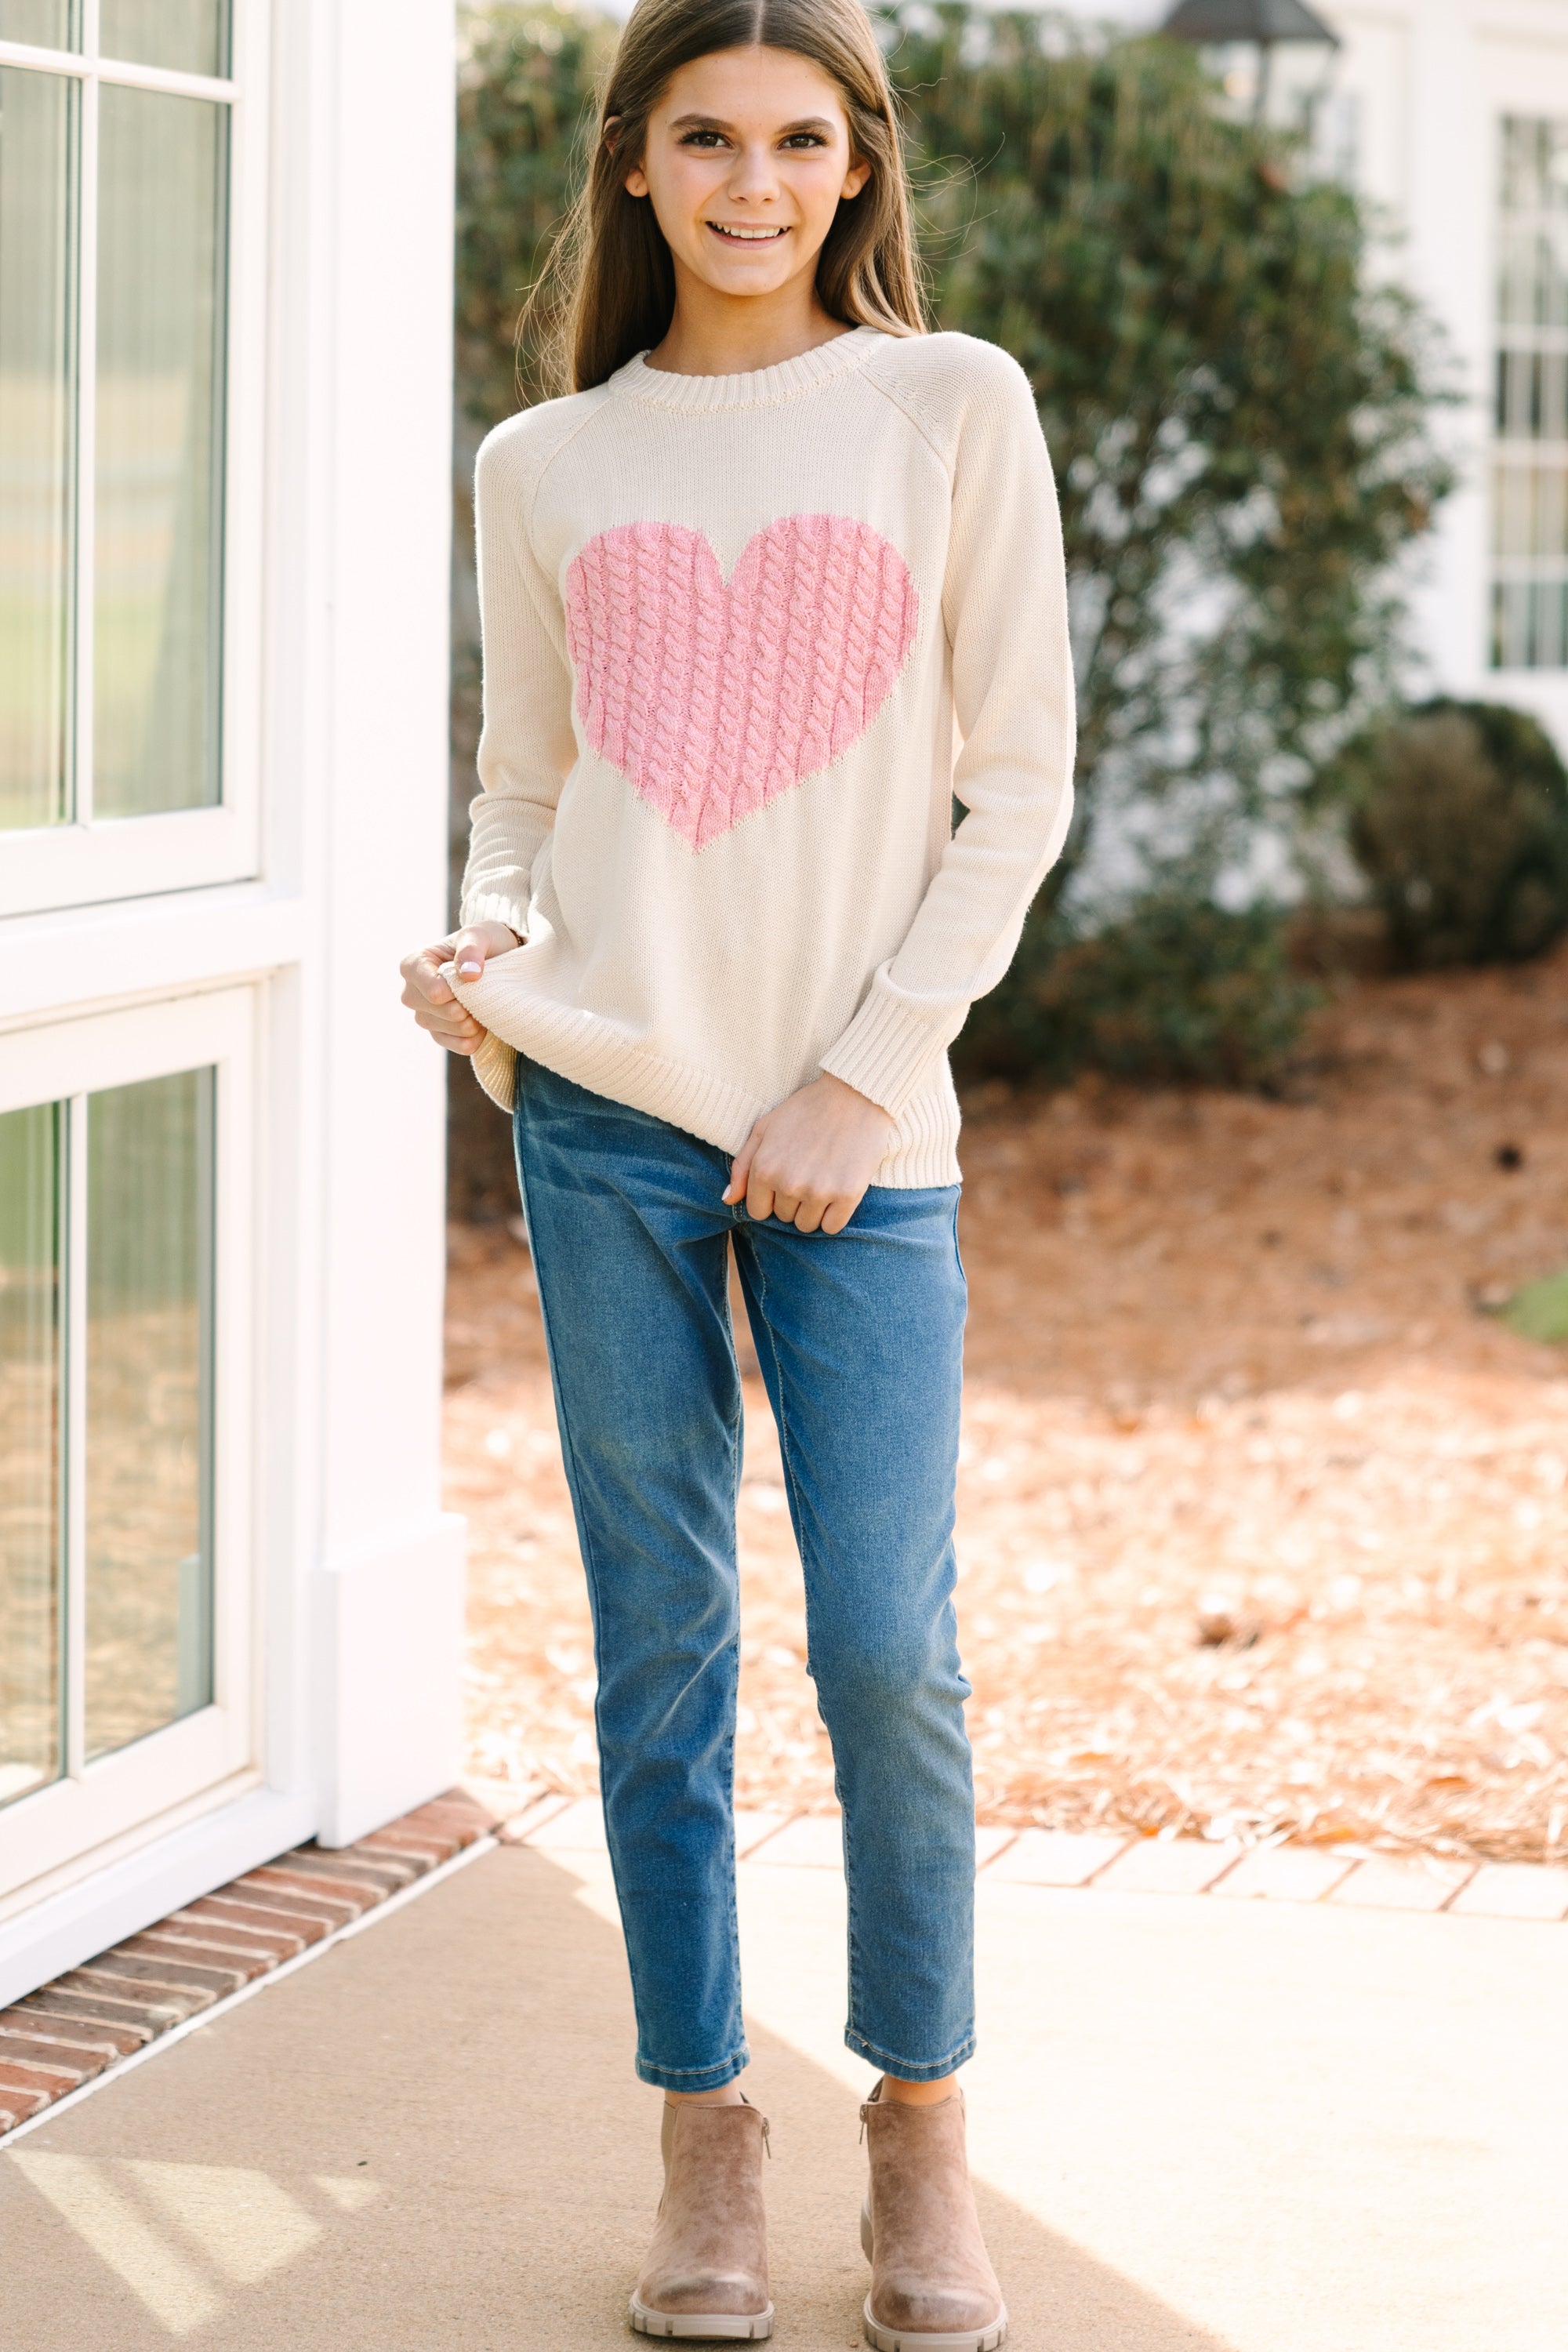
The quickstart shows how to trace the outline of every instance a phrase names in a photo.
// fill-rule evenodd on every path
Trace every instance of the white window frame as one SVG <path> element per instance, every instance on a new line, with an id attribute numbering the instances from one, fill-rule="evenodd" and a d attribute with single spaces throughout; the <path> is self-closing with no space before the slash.
<path id="1" fill-rule="evenodd" d="M 1489 372 L 1486 393 L 1489 406 L 1489 463 L 1488 488 L 1491 512 L 1487 564 L 1487 668 L 1489 675 L 1513 674 L 1551 679 L 1568 670 L 1568 659 L 1513 659 L 1498 648 L 1497 596 L 1510 588 L 1568 590 L 1568 541 L 1555 553 L 1504 551 L 1498 542 L 1505 503 L 1532 503 L 1548 477 L 1557 477 L 1557 502 L 1568 515 L 1568 441 L 1509 431 L 1508 421 L 1496 418 L 1495 373 L 1505 351 L 1568 364 L 1568 328 L 1501 319 L 1498 297 L 1503 260 L 1500 239 L 1514 216 L 1504 214 L 1500 199 L 1507 131 L 1510 121 L 1561 128 L 1568 115 L 1563 107 L 1544 104 L 1539 98 L 1528 104 L 1501 104 L 1493 112 L 1490 148 L 1489 197 L 1493 232 L 1489 292 Z"/>
<path id="2" fill-rule="evenodd" d="M 76 619 L 74 667 L 77 813 L 70 824 L 0 833 L 0 917 L 133 898 L 251 877 L 258 871 L 267 223 L 268 0 L 232 0 L 231 77 L 216 79 L 102 58 L 98 54 L 99 0 L 83 0 L 82 50 L 75 54 L 0 40 L 0 65 L 77 79 L 80 87 L 81 129 L 76 528 L 72 566 Z M 96 343 L 97 130 L 100 89 L 106 83 L 215 100 L 229 108 L 227 304 L 224 405 L 225 443 L 220 762 L 221 804 L 209 808 L 101 821 L 91 819 L 93 690 L 93 470 Z"/>
<path id="3" fill-rule="evenodd" d="M 214 1694 L 212 1704 L 110 1754 L 89 1762 L 83 1753 L 84 1489 L 80 1444 L 66 1445 L 66 1751 L 62 1778 L 0 1809 L 0 1916 L 24 1890 L 124 1833 L 155 1827 L 159 1817 L 253 1767 L 257 1718 L 251 1543 L 257 1040 L 258 999 L 252 988 L 234 988 L 39 1027 L 0 1038 L 0 1112 L 65 1099 L 71 1103 L 63 1291 L 66 1322 L 62 1415 L 80 1433 L 85 1361 L 85 1164 L 77 1097 L 202 1066 L 215 1068 L 213 1524 Z"/>

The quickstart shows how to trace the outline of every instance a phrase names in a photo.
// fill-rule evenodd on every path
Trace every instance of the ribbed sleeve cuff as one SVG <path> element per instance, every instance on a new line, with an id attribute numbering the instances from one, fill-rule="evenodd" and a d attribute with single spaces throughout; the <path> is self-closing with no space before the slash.
<path id="1" fill-rule="evenodd" d="M 898 1118 L 901 1115 L 945 1041 L 923 1018 L 874 984 L 851 1023 L 820 1063 L 824 1072 L 837 1077 Z"/>
<path id="2" fill-rule="evenodd" d="M 500 892 L 482 891 L 464 898 L 459 908 L 458 927 L 464 929 L 487 921 L 500 922 L 509 928 L 521 940 L 526 936 L 527 900 Z"/>

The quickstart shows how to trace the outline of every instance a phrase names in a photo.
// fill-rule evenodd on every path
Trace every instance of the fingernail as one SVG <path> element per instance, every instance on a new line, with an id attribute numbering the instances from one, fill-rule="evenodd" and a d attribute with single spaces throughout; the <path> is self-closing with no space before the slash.
<path id="1" fill-rule="evenodd" d="M 468 961 L 458 963 L 458 970 L 459 976 L 471 977 L 480 975 L 483 966 L 478 961 Z"/>

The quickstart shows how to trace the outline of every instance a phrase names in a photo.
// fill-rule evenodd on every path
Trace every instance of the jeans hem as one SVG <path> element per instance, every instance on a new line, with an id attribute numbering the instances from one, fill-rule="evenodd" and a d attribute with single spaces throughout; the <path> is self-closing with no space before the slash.
<path id="1" fill-rule="evenodd" d="M 638 2055 L 635 2062 L 635 2070 L 638 2079 L 646 2084 L 677 2093 L 697 2093 L 722 2087 L 738 2077 L 749 2063 L 750 2051 L 743 2045 L 734 2054 L 707 2068 L 687 2069 L 662 2068 Z"/>
<path id="2" fill-rule="evenodd" d="M 947 2057 L 928 2063 L 910 2061 L 882 2051 L 850 2028 L 845 2029 L 845 2044 L 851 2052 L 897 2079 L 912 2082 L 941 2081 L 972 2058 L 977 2043 L 972 2032 Z"/>

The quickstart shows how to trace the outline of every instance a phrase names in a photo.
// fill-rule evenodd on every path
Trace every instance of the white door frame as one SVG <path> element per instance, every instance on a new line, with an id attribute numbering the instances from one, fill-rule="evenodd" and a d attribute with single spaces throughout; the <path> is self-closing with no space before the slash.
<path id="1" fill-rule="evenodd" d="M 61 1099 L 70 1104 L 62 1270 L 66 1323 L 61 1406 L 65 1462 L 65 1748 L 61 1778 L 0 1810 L 0 1919 L 36 1898 L 37 1885 L 129 1831 L 156 1822 L 216 1784 L 255 1773 L 256 1654 L 252 1555 L 256 1037 L 256 992 L 240 988 L 44 1026 L 0 1039 L 0 1112 Z M 215 1186 L 212 1360 L 214 1693 L 213 1703 L 96 1761 L 83 1756 L 84 1471 L 81 1444 L 85 1370 L 85 1159 L 79 1104 L 97 1090 L 209 1066 L 215 1069 Z"/>
<path id="2" fill-rule="evenodd" d="M 252 990 L 256 1010 L 253 1391 L 256 1475 L 248 1533 L 256 1615 L 252 1720 L 238 1771 L 60 1864 L 0 1921 L 0 2005 L 307 1836 L 342 1844 L 451 1785 L 460 1763 L 463 1528 L 438 1496 L 445 1062 L 398 1004 L 398 956 L 446 929 L 454 0 L 242 0 L 239 24 L 269 28 L 264 365 L 233 369 L 234 391 L 265 409 L 265 524 L 241 562 L 260 694 L 254 745 L 263 801 L 257 877 L 0 919 L 0 1053 L 70 1021 Z M 30 1091 L 54 1099 L 60 1088 L 47 1071 Z"/>

